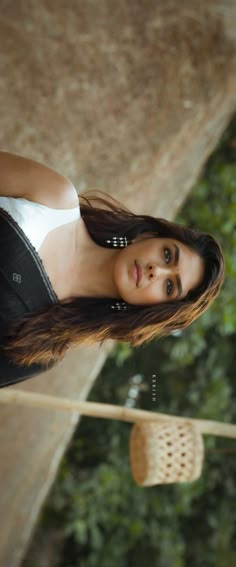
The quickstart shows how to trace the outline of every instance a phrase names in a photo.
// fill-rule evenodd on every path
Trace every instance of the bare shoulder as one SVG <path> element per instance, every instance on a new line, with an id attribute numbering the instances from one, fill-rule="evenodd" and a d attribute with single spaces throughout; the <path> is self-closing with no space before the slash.
<path id="1" fill-rule="evenodd" d="M 65 179 L 65 182 L 61 184 L 61 186 L 55 187 L 55 192 L 53 195 L 51 192 L 50 197 L 47 193 L 46 197 L 39 195 L 37 202 L 51 208 L 60 209 L 68 209 L 77 207 L 79 204 L 79 198 L 76 190 L 74 186 L 69 179 Z M 30 200 L 34 200 L 30 196 L 26 197 Z"/>
<path id="2" fill-rule="evenodd" d="M 0 195 L 17 198 L 25 198 L 31 201 L 53 208 L 58 209 L 75 208 L 79 202 L 76 190 L 72 182 L 65 176 L 51 168 L 41 163 L 25 157 L 5 152 L 0 151 L 0 169 L 1 173 L 0 180 Z"/>

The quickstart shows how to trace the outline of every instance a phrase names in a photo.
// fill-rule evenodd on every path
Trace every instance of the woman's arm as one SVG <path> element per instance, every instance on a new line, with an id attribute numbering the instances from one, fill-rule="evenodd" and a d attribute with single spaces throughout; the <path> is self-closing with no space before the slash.
<path id="1" fill-rule="evenodd" d="M 23 198 L 33 201 L 52 208 L 74 208 L 78 203 L 78 199 L 76 190 L 70 180 L 53 170 L 33 160 L 9 153 L 0 151 L 0 196 Z"/>

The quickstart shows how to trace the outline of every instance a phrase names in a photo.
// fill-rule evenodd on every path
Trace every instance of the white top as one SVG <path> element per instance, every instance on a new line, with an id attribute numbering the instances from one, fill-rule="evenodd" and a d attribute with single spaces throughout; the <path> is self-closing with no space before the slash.
<path id="1" fill-rule="evenodd" d="M 0 207 L 7 211 L 9 214 L 17 223 L 31 242 L 37 252 L 49 232 L 58 227 L 74 221 L 80 217 L 80 205 L 72 209 L 54 209 L 28 200 L 23 198 L 5 197 L 0 196 Z"/>

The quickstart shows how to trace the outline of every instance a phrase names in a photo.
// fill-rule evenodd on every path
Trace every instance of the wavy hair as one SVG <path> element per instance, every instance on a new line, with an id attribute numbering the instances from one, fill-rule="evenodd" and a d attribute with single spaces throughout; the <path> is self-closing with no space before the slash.
<path id="1" fill-rule="evenodd" d="M 105 241 L 113 235 L 125 236 L 131 241 L 141 234 L 149 233 L 150 237 L 163 237 L 176 239 L 197 252 L 203 258 L 205 267 L 203 281 L 197 288 L 190 290 L 186 297 L 179 300 L 153 305 L 129 305 L 126 311 L 115 312 L 110 308 L 116 299 L 83 297 L 78 297 L 69 302 L 61 302 L 39 312 L 25 315 L 20 321 L 16 321 L 8 333 L 6 343 L 3 348 L 10 360 L 19 365 L 29 366 L 33 363 L 39 363 L 47 368 L 61 361 L 69 347 L 75 347 L 82 343 L 88 344 L 109 339 L 127 342 L 132 346 L 138 346 L 151 339 L 167 335 L 176 330 L 184 329 L 204 312 L 218 295 L 224 279 L 224 261 L 221 247 L 211 235 L 159 218 L 155 218 L 149 215 L 138 215 L 133 213 L 116 200 L 100 191 L 101 197 L 87 192 L 79 197 L 81 214 L 91 238 L 100 246 L 107 246 Z"/>

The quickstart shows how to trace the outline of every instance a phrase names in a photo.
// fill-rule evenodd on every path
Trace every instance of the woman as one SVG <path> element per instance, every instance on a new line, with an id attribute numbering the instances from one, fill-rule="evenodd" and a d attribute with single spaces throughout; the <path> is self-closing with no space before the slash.
<path id="1" fill-rule="evenodd" d="M 1 277 L 0 328 L 1 344 L 0 373 L 1 387 L 23 380 L 51 368 L 62 359 L 68 348 L 83 343 L 89 344 L 109 338 L 126 341 L 135 346 L 155 337 L 164 336 L 177 329 L 183 329 L 206 310 L 219 293 L 224 277 L 224 262 L 221 248 L 212 236 L 147 215 L 135 215 L 112 198 L 87 195 L 80 196 L 80 206 L 76 190 L 69 180 L 50 169 L 34 161 L 4 152 L 0 152 L 0 234 L 1 248 L 0 265 Z"/>

